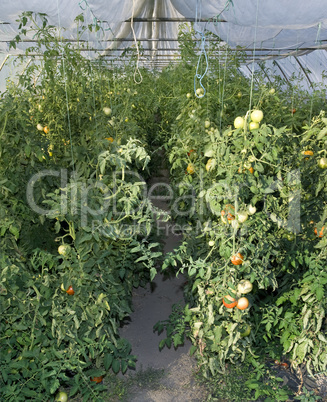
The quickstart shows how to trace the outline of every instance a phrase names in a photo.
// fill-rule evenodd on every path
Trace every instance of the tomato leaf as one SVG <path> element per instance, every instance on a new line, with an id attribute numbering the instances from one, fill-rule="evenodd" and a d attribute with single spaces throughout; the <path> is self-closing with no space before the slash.
<path id="1" fill-rule="evenodd" d="M 118 360 L 113 360 L 112 365 L 112 369 L 115 374 L 117 374 L 119 372 L 120 368 L 120 361 Z"/>

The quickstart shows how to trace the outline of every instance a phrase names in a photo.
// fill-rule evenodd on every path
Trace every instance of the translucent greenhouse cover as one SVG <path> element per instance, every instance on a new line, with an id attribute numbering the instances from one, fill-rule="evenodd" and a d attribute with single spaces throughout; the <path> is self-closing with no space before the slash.
<path id="1" fill-rule="evenodd" d="M 19 33 L 17 20 L 24 11 L 46 14 L 50 24 L 58 28 L 58 34 L 66 40 L 77 42 L 77 28 L 74 19 L 82 13 L 85 26 L 97 26 L 97 31 L 86 30 L 78 40 L 85 44 L 83 54 L 89 58 L 101 56 L 113 60 L 120 56 L 123 50 L 133 46 L 137 49 L 139 44 L 143 51 L 143 63 L 149 67 L 160 68 L 178 58 L 178 33 L 181 22 L 187 25 L 193 24 L 199 45 L 209 30 L 234 49 L 241 47 L 246 51 L 247 57 L 246 62 L 241 68 L 245 75 L 251 75 L 258 67 L 256 63 L 260 60 L 266 60 L 266 65 L 277 74 L 282 75 L 286 78 L 301 72 L 305 81 L 304 86 L 311 87 L 313 83 L 325 82 L 324 75 L 327 64 L 326 50 L 327 42 L 327 0 L 164 0 L 16 0 L 12 1 L 0 0 L 0 91 L 4 90 L 6 79 L 17 74 L 14 59 L 32 45 L 34 39 L 33 32 L 17 45 L 17 49 L 10 48 L 10 42 Z"/>

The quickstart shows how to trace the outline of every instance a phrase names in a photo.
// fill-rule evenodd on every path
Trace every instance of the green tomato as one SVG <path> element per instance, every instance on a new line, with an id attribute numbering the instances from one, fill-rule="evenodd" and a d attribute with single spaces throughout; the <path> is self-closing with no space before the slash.
<path id="1" fill-rule="evenodd" d="M 235 129 L 243 128 L 244 124 L 244 120 L 243 118 L 239 116 L 240 117 L 236 117 L 234 121 L 234 125 Z"/>
<path id="2" fill-rule="evenodd" d="M 256 207 L 251 205 L 249 205 L 248 208 L 248 212 L 251 216 L 252 215 L 256 213 Z"/>
<path id="3" fill-rule="evenodd" d="M 67 402 L 68 398 L 67 394 L 65 392 L 61 391 L 56 395 L 56 397 L 55 401 L 63 402 Z"/>
<path id="4" fill-rule="evenodd" d="M 260 110 L 253 110 L 251 114 L 251 118 L 252 122 L 259 123 L 260 123 L 263 118 L 263 112 Z"/>
<path id="5" fill-rule="evenodd" d="M 272 87 L 269 91 L 270 94 L 274 94 L 275 93 L 275 89 L 273 88 Z"/>
<path id="6" fill-rule="evenodd" d="M 254 121 L 252 121 L 249 123 L 249 127 L 250 131 L 252 131 L 259 128 L 259 123 Z"/>
<path id="7" fill-rule="evenodd" d="M 112 111 L 109 107 L 104 107 L 103 110 L 104 114 L 108 116 L 111 115 Z"/>
<path id="8" fill-rule="evenodd" d="M 210 121 L 206 120 L 204 124 L 205 126 L 205 128 L 209 128 L 210 126 Z"/>
<path id="9" fill-rule="evenodd" d="M 246 326 L 243 332 L 242 331 L 240 335 L 241 337 L 242 338 L 250 335 L 251 331 L 251 329 L 250 325 L 246 324 Z"/>
<path id="10" fill-rule="evenodd" d="M 241 211 L 237 213 L 237 218 L 240 223 L 244 223 L 248 218 L 248 213 L 245 211 Z"/>
<path id="11" fill-rule="evenodd" d="M 204 95 L 204 91 L 202 87 L 200 89 L 199 87 L 196 91 L 196 94 L 199 96 L 203 96 Z"/>
<path id="12" fill-rule="evenodd" d="M 322 158 L 318 161 L 318 166 L 323 169 L 326 169 L 327 167 L 327 158 L 324 157 Z"/>
<path id="13" fill-rule="evenodd" d="M 58 252 L 60 255 L 67 256 L 71 250 L 71 247 L 69 245 L 65 244 L 64 245 L 60 245 L 58 248 Z"/>
<path id="14" fill-rule="evenodd" d="M 246 294 L 251 292 L 253 288 L 253 287 L 252 283 L 248 280 L 244 279 L 238 283 L 237 288 L 238 293 L 242 294 Z"/>

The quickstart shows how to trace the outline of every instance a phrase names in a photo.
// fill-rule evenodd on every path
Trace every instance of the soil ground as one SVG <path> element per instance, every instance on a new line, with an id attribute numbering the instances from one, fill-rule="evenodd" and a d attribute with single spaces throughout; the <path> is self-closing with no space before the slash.
<path id="1" fill-rule="evenodd" d="M 194 376 L 196 369 L 196 360 L 189 355 L 191 343 L 187 341 L 184 345 L 176 349 L 166 347 L 159 351 L 159 341 L 165 337 L 165 333 L 159 334 L 153 331 L 153 327 L 158 321 L 168 319 L 174 303 L 183 303 L 183 286 L 185 279 L 181 276 L 168 276 L 158 273 L 153 282 L 144 289 L 140 288 L 134 291 L 133 298 L 134 311 L 131 315 L 129 323 L 121 328 L 120 335 L 132 344 L 132 354 L 137 355 L 136 372 L 128 371 L 127 376 L 136 377 L 127 400 L 133 402 L 164 402 L 203 401 L 205 390 L 196 383 Z M 173 223 L 157 221 L 157 226 L 163 229 L 164 254 L 173 251 L 181 241 L 181 236 L 173 232 Z M 149 186 L 158 183 L 168 183 L 168 172 L 164 171 L 162 176 L 151 179 Z M 156 207 L 168 211 L 168 203 L 163 200 L 154 198 L 153 202 Z"/>

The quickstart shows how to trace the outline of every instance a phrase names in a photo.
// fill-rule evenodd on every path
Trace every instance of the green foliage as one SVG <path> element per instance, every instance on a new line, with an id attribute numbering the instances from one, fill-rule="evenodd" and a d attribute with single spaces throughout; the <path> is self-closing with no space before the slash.
<path id="1" fill-rule="evenodd" d="M 145 183 L 141 175 L 147 172 L 150 157 L 147 151 L 147 131 L 155 125 L 146 121 L 147 114 L 154 113 L 151 107 L 151 97 L 137 93 L 132 78 L 127 82 L 124 76 L 114 80 L 114 72 L 107 69 L 105 63 L 87 60 L 67 42 L 62 42 L 53 27 L 49 26 L 46 16 L 26 13 L 21 18 L 21 34 L 11 43 L 13 47 L 24 38 L 28 25 L 37 40 L 25 53 L 31 57 L 31 62 L 20 77 L 18 85 L 10 83 L 0 102 L 0 217 L 1 221 L 0 238 L 0 302 L 2 318 L 0 360 L 1 367 L 0 388 L 1 400 L 17 401 L 50 399 L 59 389 L 68 388 L 70 397 L 80 396 L 84 400 L 101 400 L 106 387 L 91 381 L 92 377 L 123 373 L 136 366 L 130 344 L 119 336 L 119 324 L 132 312 L 132 291 L 134 287 L 143 286 L 155 276 L 157 262 L 161 255 L 158 243 L 152 241 L 154 219 L 152 205 L 144 195 Z M 63 254 L 58 254 L 58 245 L 69 245 Z M 33 56 L 35 52 L 44 55 L 38 62 Z M 83 18 L 78 18 L 79 29 L 83 30 Z M 74 292 L 66 293 L 70 286 Z"/>

